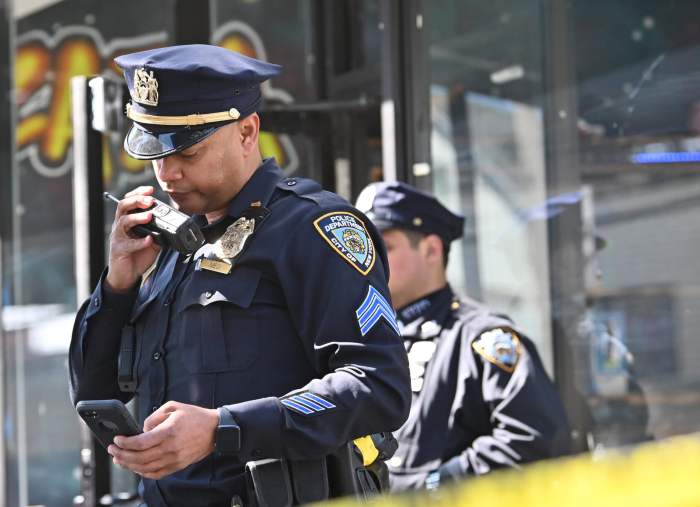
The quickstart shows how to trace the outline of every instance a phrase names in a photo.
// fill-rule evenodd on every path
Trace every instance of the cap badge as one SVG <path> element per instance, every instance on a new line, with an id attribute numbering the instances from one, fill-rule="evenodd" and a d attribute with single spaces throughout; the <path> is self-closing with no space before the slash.
<path id="1" fill-rule="evenodd" d="M 158 92 L 158 81 L 154 76 L 152 70 L 149 74 L 144 67 L 140 69 L 136 70 L 134 77 L 134 100 L 139 103 L 152 106 L 157 106 L 159 97 Z"/>
<path id="2" fill-rule="evenodd" d="M 254 232 L 255 222 L 255 218 L 249 218 L 241 217 L 232 224 L 228 226 L 225 232 L 221 237 L 214 245 L 214 253 L 218 258 L 229 259 L 236 257 L 242 251 L 246 241 Z"/>
<path id="3" fill-rule="evenodd" d="M 415 217 L 412 222 L 415 227 L 419 227 L 422 226 L 423 222 L 422 218 L 419 217 Z"/>

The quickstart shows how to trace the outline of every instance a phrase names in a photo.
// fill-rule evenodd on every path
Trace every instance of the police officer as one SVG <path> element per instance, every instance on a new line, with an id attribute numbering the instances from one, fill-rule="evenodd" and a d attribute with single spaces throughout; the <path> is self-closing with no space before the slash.
<path id="1" fill-rule="evenodd" d="M 243 464 L 267 458 L 310 460 L 329 454 L 356 437 L 400 427 L 409 412 L 410 400 L 408 364 L 389 297 L 385 251 L 378 233 L 361 213 L 311 180 L 284 177 L 274 159 L 262 160 L 259 149 L 261 83 L 279 73 L 280 67 L 213 46 L 191 45 L 160 48 L 117 57 L 116 64 L 123 70 L 132 100 L 126 111 L 133 124 L 124 142 L 125 150 L 136 159 L 151 160 L 158 184 L 181 212 L 192 214 L 208 242 L 191 256 L 156 244 L 152 236 L 136 237 L 130 229 L 150 221 L 153 187 L 134 188 L 118 205 L 110 239 L 109 264 L 90 299 L 79 309 L 69 353 L 72 401 L 116 398 L 126 402 L 135 395 L 144 432 L 134 437 L 118 436 L 108 450 L 115 463 L 142 475 L 141 494 L 149 507 L 185 505 L 230 506 L 232 498 L 249 505 Z M 118 352 L 128 342 L 135 343 L 134 377 L 135 393 L 122 391 L 118 382 Z"/>
<path id="2" fill-rule="evenodd" d="M 482 475 L 500 467 L 517 467 L 525 462 L 562 455 L 568 448 L 568 426 L 562 403 L 544 369 L 533 343 L 519 331 L 511 320 L 474 301 L 457 297 L 448 284 L 445 273 L 450 243 L 462 236 L 463 218 L 452 213 L 431 196 L 401 182 L 370 184 L 359 196 L 356 206 L 367 214 L 382 233 L 386 245 L 390 268 L 389 286 L 409 358 L 413 398 L 409 419 L 395 435 L 400 445 L 397 454 L 389 462 L 392 490 L 431 487 L 462 476 Z"/>

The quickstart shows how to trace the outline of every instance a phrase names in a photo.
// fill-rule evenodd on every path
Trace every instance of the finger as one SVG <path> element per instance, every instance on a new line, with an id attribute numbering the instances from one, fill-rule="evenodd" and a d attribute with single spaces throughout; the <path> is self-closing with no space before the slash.
<path id="1" fill-rule="evenodd" d="M 110 251 L 110 257 L 114 259 L 126 258 L 134 254 L 150 248 L 157 252 L 160 248 L 151 235 L 142 238 L 139 238 L 127 236 L 119 241 L 118 245 L 113 245 Z"/>
<path id="2" fill-rule="evenodd" d="M 152 471 L 176 460 L 174 450 L 167 449 L 167 443 L 164 444 L 141 451 L 136 451 L 124 449 L 115 446 L 109 452 L 118 463 L 131 469 L 146 470 Z"/>
<path id="3" fill-rule="evenodd" d="M 123 450 L 142 451 L 158 446 L 169 437 L 172 433 L 169 427 L 160 426 L 153 430 L 148 431 L 138 435 L 129 437 L 123 436 L 116 436 L 114 439 L 114 444 Z"/>
<path id="4" fill-rule="evenodd" d="M 130 211 L 140 209 L 146 209 L 152 206 L 154 202 L 153 197 L 148 195 L 132 195 L 134 196 L 126 197 L 118 203 L 116 213 L 116 218 L 118 218 L 129 213 Z"/>
<path id="5" fill-rule="evenodd" d="M 166 412 L 161 406 L 157 411 L 153 413 L 145 419 L 143 427 L 145 431 L 149 431 L 155 428 L 166 420 L 167 420 L 171 413 L 172 412 Z"/>
<path id="6" fill-rule="evenodd" d="M 154 192 L 154 187 L 152 186 L 140 186 L 125 194 L 124 197 L 130 197 L 136 195 L 152 195 Z"/>
<path id="7" fill-rule="evenodd" d="M 153 218 L 152 212 L 148 211 L 128 214 L 126 214 L 119 217 L 116 223 L 116 231 L 125 236 L 134 237 L 131 231 L 136 225 L 141 225 L 149 223 Z"/>

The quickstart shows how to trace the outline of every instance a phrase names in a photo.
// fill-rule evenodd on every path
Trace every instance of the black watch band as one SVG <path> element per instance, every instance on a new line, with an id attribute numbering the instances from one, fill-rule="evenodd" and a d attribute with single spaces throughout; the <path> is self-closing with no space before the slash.
<path id="1" fill-rule="evenodd" d="M 215 451 L 221 455 L 232 455 L 238 453 L 241 447 L 241 436 L 240 428 L 231 414 L 225 407 L 218 408 L 219 419 L 219 423 L 216 430 L 215 439 Z"/>

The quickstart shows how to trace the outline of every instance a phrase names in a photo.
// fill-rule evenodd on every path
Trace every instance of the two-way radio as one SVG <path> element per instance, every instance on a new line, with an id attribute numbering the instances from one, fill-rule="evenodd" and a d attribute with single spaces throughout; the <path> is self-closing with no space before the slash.
<path id="1" fill-rule="evenodd" d="M 154 204 L 146 209 L 135 209 L 128 213 L 134 213 L 144 211 L 151 211 L 153 216 L 150 222 L 134 226 L 130 231 L 138 237 L 153 236 L 155 242 L 160 246 L 172 248 L 185 255 L 193 254 L 205 243 L 205 239 L 199 227 L 191 217 L 177 210 L 157 199 L 153 198 Z M 120 200 L 108 192 L 104 192 L 104 198 L 119 204 Z"/>

